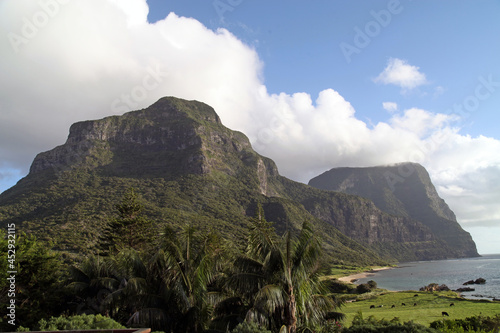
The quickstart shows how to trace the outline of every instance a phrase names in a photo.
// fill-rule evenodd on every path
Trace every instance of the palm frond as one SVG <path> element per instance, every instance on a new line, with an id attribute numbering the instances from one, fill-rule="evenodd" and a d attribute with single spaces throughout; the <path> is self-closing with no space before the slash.
<path id="1" fill-rule="evenodd" d="M 294 267 L 304 266 L 304 268 L 308 269 L 316 265 L 321 252 L 321 244 L 319 240 L 315 235 L 312 226 L 308 221 L 304 221 L 295 246 L 292 261 Z"/>
<path id="2" fill-rule="evenodd" d="M 84 283 L 89 284 L 91 279 L 87 274 L 79 268 L 74 266 L 70 266 L 69 269 L 70 275 L 72 280 Z"/>
<path id="3" fill-rule="evenodd" d="M 127 294 L 135 295 L 136 294 L 144 294 L 148 292 L 149 290 L 149 286 L 146 280 L 146 279 L 140 277 L 136 277 L 128 280 L 124 290 Z"/>
<path id="4" fill-rule="evenodd" d="M 265 285 L 266 279 L 262 274 L 256 273 L 248 273 L 244 272 L 242 273 L 237 273 L 233 274 L 227 278 L 225 287 L 231 290 L 234 290 L 242 295 L 255 295 L 261 287 Z"/>
<path id="5" fill-rule="evenodd" d="M 76 294 L 80 294 L 89 288 L 89 284 L 84 282 L 80 282 L 74 281 L 76 282 L 72 282 L 65 287 L 66 289 L 70 290 L 74 293 Z"/>
<path id="6" fill-rule="evenodd" d="M 237 271 L 252 272 L 256 273 L 258 272 L 262 272 L 263 267 L 263 263 L 259 261 L 248 256 L 242 255 L 236 258 L 233 263 L 234 267 Z"/>
<path id="7" fill-rule="evenodd" d="M 218 317 L 230 314 L 235 313 L 235 310 L 244 306 L 243 300 L 240 297 L 236 296 L 234 297 L 225 298 L 217 302 L 217 303 L 214 309 L 214 314 Z"/>
<path id="8" fill-rule="evenodd" d="M 248 310 L 245 316 L 245 321 L 248 322 L 252 322 L 257 324 L 262 327 L 268 327 L 270 323 L 270 321 L 269 317 L 260 310 L 254 307 Z"/>
<path id="9" fill-rule="evenodd" d="M 112 277 L 104 277 L 97 279 L 93 279 L 89 285 L 90 287 L 99 289 L 104 288 L 111 290 L 115 290 L 119 286 L 120 282 L 116 279 Z"/>
<path id="10" fill-rule="evenodd" d="M 255 297 L 255 307 L 264 310 L 269 316 L 277 310 L 284 307 L 288 299 L 286 294 L 284 293 L 283 288 L 277 285 L 266 285 L 258 291 Z"/>

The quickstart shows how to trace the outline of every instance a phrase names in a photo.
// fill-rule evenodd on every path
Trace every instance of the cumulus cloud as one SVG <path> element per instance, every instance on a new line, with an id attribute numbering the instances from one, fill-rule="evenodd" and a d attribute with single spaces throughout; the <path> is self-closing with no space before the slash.
<path id="1" fill-rule="evenodd" d="M 390 84 L 396 85 L 400 87 L 405 91 L 410 90 L 427 83 L 426 75 L 419 71 L 419 67 L 410 65 L 407 62 L 407 61 L 396 58 L 390 58 L 386 67 L 374 80 L 375 83 Z"/>
<path id="2" fill-rule="evenodd" d="M 302 183 L 332 167 L 347 166 L 370 166 L 411 160 L 423 164 L 429 171 L 440 192 L 463 223 L 469 227 L 498 225 L 500 211 L 497 204 L 500 191 L 494 184 L 500 184 L 500 172 L 500 141 L 491 138 L 462 136 L 453 125 L 456 119 L 451 116 L 414 108 L 394 113 L 389 120 L 372 125 L 357 118 L 354 107 L 333 89 L 326 89 L 314 98 L 306 93 L 284 94 L 269 94 L 263 82 L 261 61 L 255 50 L 224 29 L 210 30 L 196 20 L 171 13 L 164 19 L 152 24 L 146 21 L 148 10 L 145 0 L 85 0 L 36 2 L 28 0 L 3 0 L 0 4 L 0 35 L 8 37 L 0 39 L 0 123 L 0 180 L 26 173 L 34 156 L 64 142 L 70 125 L 77 121 L 93 119 L 146 107 L 165 95 L 202 101 L 214 107 L 225 125 L 246 134 L 258 152 L 276 161 L 281 174 Z M 405 89 L 412 89 L 426 82 L 425 75 L 401 59 L 392 59 L 376 81 L 387 84 L 395 84 Z M 396 103 L 387 102 L 382 105 L 387 111 L 397 111 Z M 40 4 L 58 4 L 47 9 Z"/>

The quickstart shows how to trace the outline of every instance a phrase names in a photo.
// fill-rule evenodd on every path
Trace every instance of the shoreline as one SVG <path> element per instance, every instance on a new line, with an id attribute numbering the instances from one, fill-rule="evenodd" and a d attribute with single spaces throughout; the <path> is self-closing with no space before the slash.
<path id="1" fill-rule="evenodd" d="M 354 283 L 360 279 L 376 275 L 374 273 L 385 270 L 394 268 L 396 267 L 385 266 L 387 267 L 382 267 L 359 273 L 337 278 L 339 281 L 347 283 Z"/>

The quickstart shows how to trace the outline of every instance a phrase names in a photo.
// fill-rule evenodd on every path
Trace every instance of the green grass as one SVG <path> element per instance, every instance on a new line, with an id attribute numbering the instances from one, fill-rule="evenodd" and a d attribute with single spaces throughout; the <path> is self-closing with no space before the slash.
<path id="1" fill-rule="evenodd" d="M 387 266 L 363 266 L 345 265 L 339 264 L 341 265 L 334 265 L 330 268 L 329 273 L 329 275 L 325 276 L 325 279 L 330 279 L 344 277 L 360 273 L 367 272 L 374 270 L 378 270 Z"/>
<path id="2" fill-rule="evenodd" d="M 337 278 L 351 275 L 359 273 L 366 271 L 370 269 L 370 267 L 353 266 L 343 265 L 336 265 L 330 269 L 330 274 L 327 278 Z"/>
<path id="3" fill-rule="evenodd" d="M 500 313 L 500 302 L 467 300 L 459 297 L 453 292 L 434 292 L 436 293 L 422 292 L 406 291 L 404 292 L 385 292 L 375 297 L 346 304 L 341 311 L 346 314 L 346 318 L 344 322 L 347 326 L 351 325 L 353 317 L 360 310 L 365 318 L 373 316 L 377 319 L 383 319 L 390 320 L 397 316 L 402 322 L 412 321 L 427 326 L 432 322 L 443 318 L 442 311 L 446 312 L 450 315 L 445 319 L 462 319 L 476 315 L 493 316 Z M 372 304 L 376 308 L 369 309 Z M 403 302 L 407 306 L 402 306 Z M 449 305 L 454 302 L 454 306 Z M 393 304 L 395 307 L 391 308 Z"/>

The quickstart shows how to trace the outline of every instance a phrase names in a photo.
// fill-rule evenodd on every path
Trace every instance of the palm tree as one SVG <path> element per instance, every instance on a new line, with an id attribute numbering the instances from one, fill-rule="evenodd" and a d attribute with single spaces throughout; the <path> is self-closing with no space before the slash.
<path id="1" fill-rule="evenodd" d="M 129 326 L 148 326 L 155 330 L 171 331 L 172 327 L 174 326 L 173 321 L 176 316 L 174 299 L 171 291 L 164 280 L 165 272 L 168 268 L 163 265 L 156 254 L 140 253 L 133 249 L 124 249 L 113 258 L 114 267 L 121 278 L 120 288 L 111 293 L 106 299 L 105 305 L 112 317 L 119 320 Z"/>
<path id="2" fill-rule="evenodd" d="M 273 330 L 277 330 L 284 325 L 290 333 L 295 333 L 298 325 L 312 327 L 324 320 L 328 313 L 338 306 L 334 298 L 330 297 L 325 284 L 321 279 L 319 260 L 321 253 L 321 245 L 318 238 L 314 233 L 310 223 L 304 222 L 297 238 L 292 238 L 291 232 L 286 232 L 281 238 L 277 236 L 271 224 L 265 220 L 261 211 L 253 221 L 249 236 L 247 253 L 237 258 L 234 263 L 235 272 L 228 281 L 228 286 L 240 294 L 251 307 L 246 314 L 246 320 L 257 322 Z"/>
<path id="3" fill-rule="evenodd" d="M 177 234 L 172 228 L 167 226 L 164 232 L 160 255 L 168 267 L 168 271 L 165 276 L 166 282 L 173 292 L 178 310 L 180 314 L 179 321 L 182 325 L 181 331 L 192 332 L 199 332 L 207 328 L 213 313 L 214 305 L 221 297 L 219 292 L 211 291 L 210 287 L 220 275 L 223 250 L 222 243 L 219 237 L 212 232 L 204 236 L 199 235 L 196 229 L 190 226 L 186 226 Z"/>
<path id="4" fill-rule="evenodd" d="M 114 319 L 128 326 L 145 326 L 168 332 L 199 332 L 207 328 L 213 314 L 214 304 L 222 299 L 221 292 L 210 289 L 219 276 L 223 263 L 221 259 L 224 251 L 221 240 L 213 232 L 202 236 L 194 227 L 186 226 L 179 233 L 167 226 L 163 232 L 161 241 L 156 251 L 140 252 L 130 247 L 124 248 L 118 253 L 105 258 L 91 257 L 80 266 L 72 269 L 74 280 L 70 286 L 75 291 L 84 291 L 92 301 L 86 301 L 92 306 L 92 311 L 110 315 Z"/>

